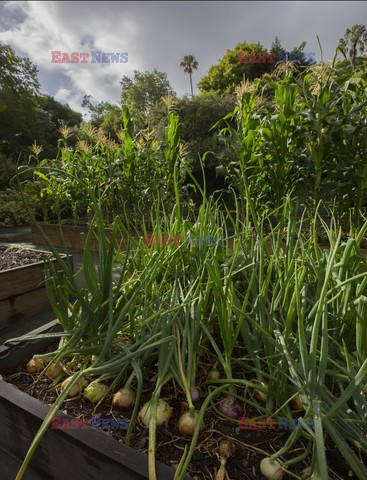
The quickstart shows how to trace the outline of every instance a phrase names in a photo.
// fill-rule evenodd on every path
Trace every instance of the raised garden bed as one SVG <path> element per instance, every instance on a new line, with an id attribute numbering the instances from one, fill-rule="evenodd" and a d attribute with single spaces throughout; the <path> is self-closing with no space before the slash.
<path id="1" fill-rule="evenodd" d="M 147 456 L 119 442 L 104 432 L 88 427 L 86 429 L 68 430 L 49 429 L 37 449 L 23 477 L 28 480 L 38 480 L 45 479 L 62 480 L 66 478 L 82 480 L 90 480 L 103 478 L 120 478 L 124 480 L 142 480 L 148 478 L 148 463 Z M 13 385 L 0 379 L 0 415 L 3 420 L 2 433 L 0 440 L 0 461 L 2 478 L 11 479 L 15 477 L 33 438 L 49 410 L 47 405 L 21 391 Z M 47 341 L 27 342 L 24 346 L 0 347 L 0 373 L 24 363 L 34 354 L 39 352 L 51 343 Z M 174 469 L 157 462 L 157 479 L 162 480 L 173 480 Z M 55 321 L 31 333 L 37 334 L 52 330 L 58 325 Z M 59 411 L 57 416 L 71 420 L 73 418 Z"/>
<path id="2" fill-rule="evenodd" d="M 54 246 L 61 247 L 65 246 L 68 248 L 82 250 L 83 248 L 83 239 L 88 233 L 88 226 L 70 225 L 65 225 L 41 224 L 42 229 Z M 41 245 L 45 244 L 44 240 L 35 227 L 32 224 L 32 242 L 37 245 Z M 98 246 L 97 239 L 93 237 L 91 239 L 90 246 L 91 250 L 97 250 Z"/>
<path id="3" fill-rule="evenodd" d="M 123 444 L 123 438 L 113 438 L 111 434 L 88 427 L 84 429 L 55 429 L 49 428 L 32 458 L 24 476 L 25 480 L 37 480 L 44 479 L 63 480 L 67 478 L 84 480 L 106 478 L 121 478 L 125 480 L 148 480 L 148 456 Z M 52 340 L 48 339 L 7 347 L 0 347 L 0 414 L 4 420 L 3 425 L 3 432 L 0 439 L 0 461 L 4 478 L 14 479 L 35 435 L 56 397 L 56 393 L 47 394 L 47 388 L 51 382 L 45 378 L 37 381 L 37 376 L 25 373 L 25 364 L 33 355 L 44 352 L 48 347 L 53 350 Z M 285 442 L 290 432 L 282 431 L 239 429 L 226 420 L 219 420 L 212 411 L 207 413 L 205 422 L 206 428 L 200 438 L 199 447 L 194 459 L 194 470 L 198 473 L 191 476 L 186 475 L 184 480 L 213 480 L 219 463 L 216 452 L 219 439 L 224 438 L 231 439 L 235 446 L 235 452 L 226 468 L 231 480 L 266 480 L 259 472 L 259 463 L 266 453 L 278 448 Z M 66 401 L 55 416 L 67 420 L 69 424 L 73 418 L 99 415 L 104 418 L 111 415 L 110 405 L 101 405 L 95 414 L 91 403 L 83 399 Z M 174 463 L 178 463 L 183 449 L 184 441 L 167 433 L 175 429 L 175 419 L 164 429 L 159 429 L 158 436 L 159 442 L 168 447 L 163 453 L 165 461 L 169 461 L 174 449 L 179 446 Z M 328 450 L 341 475 L 332 478 L 356 478 L 348 471 L 344 461 L 338 457 L 337 451 Z M 156 465 L 158 480 L 173 480 L 175 472 L 173 468 L 158 461 Z M 58 329 L 58 322 L 54 321 L 30 333 L 35 335 Z M 164 389 L 164 397 L 170 396 L 170 403 L 177 411 L 182 401 L 175 394 Z M 133 445 L 141 444 L 147 434 L 146 429 Z M 128 417 L 130 413 L 114 412 L 113 417 Z M 299 442 L 291 456 L 295 456 L 302 446 Z M 246 412 L 249 417 L 256 416 L 255 410 Z M 285 475 L 283 480 L 289 480 L 294 477 Z M 24 390 L 31 390 L 32 396 L 27 394 Z"/>
<path id="4" fill-rule="evenodd" d="M 260 466 L 270 462 L 273 454 L 280 456 L 279 468 L 285 471 L 284 480 L 299 475 L 320 457 L 322 464 L 322 477 L 337 480 L 344 478 L 365 478 L 366 427 L 363 417 L 364 408 L 352 410 L 344 391 L 352 391 L 357 406 L 365 383 L 362 377 L 365 367 L 362 346 L 349 336 L 351 355 L 356 359 L 354 370 L 348 371 L 349 358 L 339 357 L 339 345 L 330 341 L 327 353 L 317 358 L 322 308 L 330 308 L 330 315 L 335 323 L 344 304 L 335 293 L 346 277 L 356 284 L 365 261 L 359 251 L 361 237 L 333 246 L 332 255 L 321 255 L 315 240 L 304 242 L 299 232 L 296 243 L 288 242 L 284 252 L 278 230 L 273 232 L 270 247 L 262 238 L 256 244 L 246 241 L 251 232 L 249 228 L 237 238 L 241 243 L 234 256 L 227 251 L 209 250 L 209 255 L 183 249 L 172 254 L 163 249 L 158 256 L 154 250 L 131 249 L 128 256 L 113 256 L 103 243 L 97 258 L 100 284 L 95 281 L 92 260 L 85 254 L 89 301 L 81 310 L 82 302 L 70 303 L 68 298 L 61 294 L 59 300 L 66 321 L 76 318 L 64 331 L 71 338 L 70 358 L 60 349 L 67 375 L 75 375 L 91 384 L 95 377 L 112 385 L 113 394 L 122 385 L 133 386 L 138 395 L 131 418 L 131 444 L 137 451 L 148 452 L 167 465 L 178 465 L 189 442 L 180 422 L 189 404 L 192 413 L 200 417 L 183 468 L 196 480 L 213 480 L 218 470 L 218 448 L 223 439 L 230 439 L 237 451 L 231 456 L 226 469 L 231 480 L 262 480 Z M 81 396 L 65 401 L 66 390 L 60 399 L 58 391 L 50 390 L 48 381 L 35 375 L 25 384 L 24 363 L 19 369 L 8 373 L 6 378 L 24 392 L 49 405 L 59 401 L 55 406 L 77 417 L 90 419 L 92 406 Z M 280 287 L 288 276 L 292 290 L 294 298 L 302 299 L 299 279 L 308 278 L 307 302 L 300 314 L 307 324 L 298 324 L 295 310 L 292 326 L 288 325 L 290 295 L 270 285 L 274 281 Z M 302 344 L 305 352 L 314 351 L 312 377 L 317 382 L 317 371 L 324 372 L 326 380 L 318 382 L 315 392 L 303 387 L 310 372 L 297 373 L 293 367 L 301 362 L 302 358 L 288 359 L 299 354 L 298 344 Z M 243 327 L 246 309 L 251 307 L 248 321 L 256 320 L 260 290 L 252 288 L 254 279 L 262 289 L 267 274 L 265 301 L 262 316 L 264 327 L 246 330 L 235 336 Z M 303 437 L 294 427 L 284 428 L 283 419 L 297 420 L 301 417 L 317 421 L 318 432 L 323 429 L 324 444 L 310 432 Z M 156 431 L 154 416 L 145 422 L 144 408 L 148 400 L 159 396 L 165 403 L 163 412 L 169 412 Z M 269 420 L 281 412 L 276 428 L 243 428 L 240 418 Z M 190 300 L 190 312 L 181 295 L 172 295 L 172 284 L 182 284 L 191 294 L 199 272 L 201 284 Z M 334 371 L 323 368 L 337 357 L 346 376 L 334 381 Z M 113 413 L 110 391 L 98 409 L 104 415 Z M 340 328 L 330 328 L 327 315 L 323 319 L 323 341 Z M 334 422 L 330 405 L 336 397 L 344 401 Z M 353 441 L 347 451 L 339 439 L 348 431 Z M 349 313 L 349 318 L 364 318 L 356 305 Z M 247 272 L 243 279 L 228 274 L 229 264 L 234 272 Z M 231 365 L 220 355 L 223 347 L 230 353 Z M 218 284 L 222 295 L 211 295 L 212 283 Z M 273 304 L 274 292 L 281 301 L 273 310 L 265 307 Z M 205 292 L 205 304 L 197 304 L 197 293 Z M 229 299 L 231 312 L 223 311 L 223 298 Z M 236 305 L 239 298 L 244 303 L 240 318 Z M 105 338 L 104 345 L 94 346 L 95 338 Z M 328 293 L 340 302 L 329 306 Z M 69 293 L 76 297 L 79 291 L 71 284 Z M 347 275 L 340 273 L 341 260 L 345 263 Z M 327 284 L 326 294 L 320 298 L 320 287 Z M 233 298 L 229 294 L 228 281 L 235 292 Z M 112 432 L 114 437 L 124 443 L 124 437 Z M 149 443 L 144 429 L 142 423 L 149 428 Z M 139 368 L 132 362 L 131 358 L 139 358 Z M 334 244 L 334 234 L 329 234 L 330 244 Z M 291 397 L 300 400 L 294 408 Z M 271 344 L 271 355 L 263 355 Z M 286 262 L 299 256 L 302 261 Z M 211 281 L 202 281 L 208 272 Z M 355 443 L 354 438 L 360 439 L 361 448 Z M 138 409 L 143 411 L 135 422 Z M 217 274 L 208 264 L 215 265 Z M 177 265 L 185 267 L 184 274 Z"/>
<path id="5" fill-rule="evenodd" d="M 42 312 L 50 308 L 44 283 L 45 278 L 43 257 L 51 254 L 42 251 L 13 248 L 8 249 L 4 246 L 0 246 L 0 330 L 10 326 L 19 321 Z M 62 257 L 67 259 L 67 255 L 63 254 Z"/>
<path id="6" fill-rule="evenodd" d="M 84 247 L 84 240 L 88 232 L 89 228 L 88 226 L 73 225 L 65 225 L 41 224 L 42 229 L 54 246 L 61 247 L 65 247 L 72 249 L 82 250 Z M 32 242 L 36 245 L 43 245 L 45 244 L 44 240 L 35 227 L 32 224 Z M 90 248 L 93 252 L 98 250 L 98 243 L 97 236 L 92 236 L 90 243 Z M 119 248 L 124 251 L 125 247 L 125 244 L 120 236 L 117 241 L 119 242 Z M 106 229 L 107 236 L 112 230 Z"/>

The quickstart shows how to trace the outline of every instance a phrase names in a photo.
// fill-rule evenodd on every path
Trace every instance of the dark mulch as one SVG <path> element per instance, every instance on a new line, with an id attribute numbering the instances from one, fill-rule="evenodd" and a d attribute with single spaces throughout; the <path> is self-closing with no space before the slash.
<path id="1" fill-rule="evenodd" d="M 14 247 L 0 246 L 0 271 L 10 269 L 16 267 L 23 266 L 38 262 L 43 260 L 47 256 L 52 256 L 46 252 L 42 252 L 31 250 Z"/>

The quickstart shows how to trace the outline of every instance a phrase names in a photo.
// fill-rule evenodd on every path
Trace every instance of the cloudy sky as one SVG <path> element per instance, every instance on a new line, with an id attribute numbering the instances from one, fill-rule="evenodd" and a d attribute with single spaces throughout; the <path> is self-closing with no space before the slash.
<path id="1" fill-rule="evenodd" d="M 320 58 L 316 35 L 320 38 L 325 60 L 331 59 L 338 41 L 347 28 L 357 23 L 367 24 L 367 3 L 350 1 L 328 2 L 279 2 L 275 1 L 237 2 L 206 1 L 148 2 L 29 2 L 9 1 L 0 3 L 0 43 L 11 44 L 18 55 L 28 56 L 38 67 L 42 91 L 52 95 L 59 101 L 69 104 L 75 110 L 82 111 L 81 102 L 85 94 L 92 95 L 94 104 L 100 101 L 118 102 L 120 92 L 119 82 L 123 75 L 131 75 L 134 70 L 146 71 L 156 69 L 167 73 L 172 86 L 179 95 L 189 93 L 189 78 L 178 65 L 185 54 L 193 54 L 199 62 L 198 70 L 194 72 L 194 82 L 198 81 L 212 65 L 239 41 L 261 42 L 268 50 L 276 34 L 280 39 L 283 47 L 290 50 L 304 40 L 307 44 L 305 52 L 316 52 L 316 59 Z M 72 63 L 51 63 L 51 53 L 55 50 L 68 53 L 97 51 L 106 52 L 128 52 L 128 62 L 111 64 L 101 63 Z"/>

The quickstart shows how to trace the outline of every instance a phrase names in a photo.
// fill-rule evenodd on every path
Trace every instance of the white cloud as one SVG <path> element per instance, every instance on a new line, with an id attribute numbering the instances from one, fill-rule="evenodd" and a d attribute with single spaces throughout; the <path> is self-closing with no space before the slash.
<path id="1" fill-rule="evenodd" d="M 367 9 L 365 2 L 334 2 L 331 7 L 330 2 L 251 2 L 206 2 L 159 2 L 44 2 L 2 2 L 0 8 L 5 14 L 0 16 L 0 43 L 10 43 L 19 54 L 27 55 L 39 68 L 43 91 L 65 101 L 78 110 L 84 94 L 92 95 L 94 101 L 118 101 L 120 94 L 119 82 L 123 75 L 130 75 L 135 70 L 158 70 L 166 72 L 174 89 L 181 95 L 189 92 L 189 78 L 178 65 L 185 54 L 193 54 L 199 62 L 199 69 L 193 73 L 194 85 L 222 55 L 240 41 L 260 41 L 267 49 L 276 35 L 280 38 L 284 47 L 290 50 L 304 40 L 308 43 L 305 51 L 319 52 L 315 34 L 319 34 L 326 60 L 332 58 L 339 39 L 348 27 L 361 22 L 366 17 Z M 129 52 L 129 61 L 125 64 L 51 64 L 51 50 L 58 50 L 69 53 L 96 50 L 104 52 Z"/>
<path id="2" fill-rule="evenodd" d="M 23 14 L 23 19 L 8 29 L 0 32 L 0 42 L 10 44 L 15 48 L 18 53 L 29 57 L 39 68 L 58 79 L 55 85 L 59 84 L 61 79 L 61 86 L 54 93 L 55 99 L 68 103 L 74 109 L 81 110 L 81 100 L 84 94 L 92 95 L 95 102 L 103 100 L 113 102 L 118 100 L 120 95 L 120 87 L 119 82 L 123 75 L 130 75 L 133 69 L 139 69 L 140 65 L 136 65 L 136 57 L 134 67 L 128 63 L 102 64 L 71 64 L 65 63 L 61 64 L 51 63 L 51 51 L 56 50 L 68 53 L 77 52 L 86 52 L 90 53 L 92 49 L 104 52 L 128 52 L 130 58 L 134 50 L 133 45 L 134 37 L 138 31 L 137 25 L 132 21 L 127 22 L 122 8 L 116 10 L 116 4 L 93 3 L 93 8 L 85 2 L 64 5 L 66 2 L 6 2 L 5 8 L 15 15 Z M 116 21 L 122 29 L 116 30 Z M 111 7 L 114 11 L 110 15 Z M 49 91 L 51 85 L 47 85 Z"/>

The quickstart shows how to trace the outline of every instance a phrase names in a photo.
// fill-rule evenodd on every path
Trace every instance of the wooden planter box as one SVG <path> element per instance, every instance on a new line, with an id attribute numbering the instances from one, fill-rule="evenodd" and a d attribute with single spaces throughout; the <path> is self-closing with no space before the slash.
<path id="1" fill-rule="evenodd" d="M 83 250 L 84 240 L 89 230 L 89 226 L 63 225 L 41 224 L 42 229 L 54 246 L 61 247 L 65 247 L 72 249 Z M 44 245 L 45 243 L 42 237 L 33 225 L 31 226 L 32 233 L 32 242 L 37 245 Z M 96 236 L 92 236 L 90 243 L 90 249 L 93 251 L 98 251 L 98 241 Z M 125 250 L 126 246 L 121 236 L 117 241 L 122 251 Z M 111 231 L 110 229 L 106 229 L 108 235 Z M 60 227 L 62 231 L 62 235 L 60 231 Z"/>
<path id="2" fill-rule="evenodd" d="M 88 233 L 88 226 L 64 225 L 41 224 L 42 229 L 54 246 L 61 247 L 65 246 L 68 248 L 82 250 L 83 248 L 83 239 Z M 33 225 L 31 226 L 32 234 L 32 242 L 37 245 L 43 245 L 45 244 L 44 240 Z M 98 250 L 98 243 L 96 238 L 92 237 L 91 239 L 90 246 L 92 251 Z M 63 242 L 62 235 L 65 237 Z M 63 231 L 61 235 L 60 229 Z"/>
<path id="3" fill-rule="evenodd" d="M 148 480 L 148 457 L 116 440 L 101 431 L 88 427 L 87 429 L 69 430 L 63 430 L 49 429 L 43 438 L 30 462 L 23 478 L 27 480 L 63 480 L 67 479 L 90 480 L 110 479 L 133 480 Z M 0 453 L 1 479 L 14 479 L 33 438 L 50 408 L 38 400 L 29 396 L 12 385 L 4 381 L 0 378 L 0 418 L 2 418 L 2 432 L 0 438 Z M 3 347 L 0 351 L 0 373 L 9 368 L 14 368 L 19 364 L 27 361 L 33 354 L 41 352 L 45 341 L 29 343 L 24 347 Z M 157 479 L 162 480 L 172 480 L 175 472 L 172 468 L 157 462 Z M 40 333 L 55 327 L 56 321 L 36 331 Z M 71 419 L 72 417 L 59 412 L 54 416 Z M 185 480 L 192 480 L 187 475 Z"/>
<path id="4" fill-rule="evenodd" d="M 48 299 L 45 286 L 44 262 L 40 261 L 34 263 L 5 270 L 0 271 L 0 330 L 12 325 L 17 322 L 50 309 L 50 305 Z M 68 255 L 62 254 L 63 259 Z M 71 262 L 73 257 L 70 257 Z M 57 260 L 52 261 L 57 263 Z"/>

